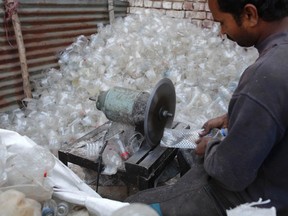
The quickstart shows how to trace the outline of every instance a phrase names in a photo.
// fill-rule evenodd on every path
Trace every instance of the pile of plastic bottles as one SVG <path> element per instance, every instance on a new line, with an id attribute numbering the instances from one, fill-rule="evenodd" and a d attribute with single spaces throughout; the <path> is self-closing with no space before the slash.
<path id="1" fill-rule="evenodd" d="M 189 124 L 192 130 L 201 128 L 202 124 L 209 118 L 214 117 L 227 111 L 227 106 L 230 96 L 237 84 L 239 77 L 248 64 L 254 61 L 257 55 L 255 49 L 243 49 L 232 42 L 219 37 L 217 25 L 211 29 L 202 29 L 186 20 L 171 18 L 161 14 L 147 11 L 141 14 L 132 14 L 124 18 L 119 18 L 111 25 L 99 26 L 98 32 L 89 37 L 79 36 L 62 54 L 59 59 L 60 69 L 50 69 L 41 80 L 33 80 L 34 86 L 33 99 L 24 99 L 27 109 L 17 109 L 9 113 L 0 113 L 0 128 L 5 128 L 26 135 L 40 145 L 46 146 L 51 149 L 59 149 L 64 142 L 70 143 L 107 121 L 103 113 L 97 110 L 94 102 L 89 100 L 89 97 L 95 97 L 102 91 L 107 90 L 114 86 L 122 86 L 131 89 L 147 91 L 151 90 L 160 79 L 167 77 L 173 81 L 176 93 L 176 112 L 175 121 L 183 122 Z M 86 148 L 96 148 L 94 144 Z"/>

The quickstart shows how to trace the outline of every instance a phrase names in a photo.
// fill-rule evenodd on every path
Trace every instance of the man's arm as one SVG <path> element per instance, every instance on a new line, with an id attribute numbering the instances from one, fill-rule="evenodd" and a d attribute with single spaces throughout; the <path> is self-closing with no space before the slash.
<path id="1" fill-rule="evenodd" d="M 228 134 L 222 142 L 211 142 L 207 144 L 204 161 L 204 166 L 207 173 L 215 179 L 217 180 L 228 189 L 234 191 L 241 191 L 254 181 L 261 166 L 277 141 L 283 132 L 273 117 L 268 111 L 253 99 L 243 96 L 237 100 L 242 105 L 235 108 L 229 117 L 229 127 Z"/>

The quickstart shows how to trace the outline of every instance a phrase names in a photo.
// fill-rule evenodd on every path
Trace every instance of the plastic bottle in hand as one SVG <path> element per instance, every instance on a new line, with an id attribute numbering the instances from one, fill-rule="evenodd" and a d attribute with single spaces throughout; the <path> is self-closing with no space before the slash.
<path id="1" fill-rule="evenodd" d="M 219 138 L 217 139 L 222 140 L 227 136 L 228 132 L 227 128 L 223 128 L 219 129 L 215 128 L 213 129 L 212 129 L 210 133 L 208 135 L 214 138 Z"/>

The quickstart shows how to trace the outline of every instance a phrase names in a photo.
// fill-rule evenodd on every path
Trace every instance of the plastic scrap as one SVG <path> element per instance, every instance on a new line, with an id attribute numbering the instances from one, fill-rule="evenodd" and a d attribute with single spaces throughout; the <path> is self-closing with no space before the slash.
<path id="1" fill-rule="evenodd" d="M 5 169 L 6 165 L 7 152 L 6 147 L 2 142 L 1 137 L 0 139 L 0 188 L 7 180 L 7 174 Z"/>
<path id="2" fill-rule="evenodd" d="M 6 161 L 4 171 L 7 175 L 6 180 L 2 183 L 1 187 L 1 191 L 7 191 L 13 189 L 23 193 L 29 198 L 34 199 L 38 201 L 43 201 L 51 197 L 52 193 L 52 188 L 45 186 L 45 180 L 52 170 L 55 164 L 55 160 L 53 155 L 48 150 L 41 146 L 39 146 L 27 137 L 25 136 L 21 136 L 15 132 L 6 130 L 0 129 L 0 137 L 2 144 L 2 149 L 4 145 L 6 149 Z"/>
<path id="3" fill-rule="evenodd" d="M 17 188 L 17 190 L 24 194 L 28 198 L 33 199 L 39 202 L 43 202 L 52 198 L 52 196 L 60 200 L 86 207 L 91 214 L 95 214 L 98 216 L 109 216 L 117 209 L 130 204 L 117 201 L 106 199 L 103 198 L 85 183 L 81 179 L 50 152 L 46 152 L 48 157 L 50 156 L 55 160 L 54 165 L 47 173 L 44 178 L 39 181 L 38 177 L 34 178 L 31 183 L 29 178 L 19 181 L 11 181 L 17 185 L 10 185 L 6 187 L 1 186 L 0 191 L 6 191 Z M 7 130 L 0 129 L 0 137 L 3 143 L 7 148 L 9 154 L 9 149 L 20 149 L 24 152 L 29 149 L 33 149 L 44 148 L 38 145 L 26 136 L 22 136 L 15 132 Z M 30 164 L 30 169 L 34 169 L 39 164 Z M 12 172 L 7 172 L 8 179 L 10 178 L 9 174 Z M 21 162 L 26 160 L 29 162 L 27 158 Z M 8 166 L 4 168 L 7 170 Z M 28 181 L 28 185 L 26 181 Z"/>
<path id="4" fill-rule="evenodd" d="M 189 124 L 192 130 L 198 130 L 207 119 L 227 112 L 227 104 L 242 72 L 249 63 L 256 59 L 256 50 L 238 47 L 235 43 L 218 37 L 218 29 L 216 25 L 211 29 L 202 29 L 184 19 L 174 19 L 155 12 L 143 11 L 143 13 L 131 14 L 124 18 L 117 19 L 113 24 L 105 26 L 99 26 L 98 32 L 89 37 L 79 36 L 59 57 L 60 69 L 50 69 L 42 79 L 33 81 L 35 90 L 32 99 L 25 98 L 26 109 L 16 109 L 9 113 L 0 113 L 0 128 L 5 128 L 27 136 L 40 145 L 57 150 L 65 143 L 71 143 L 102 124 L 107 120 L 104 114 L 96 109 L 95 102 L 89 100 L 90 97 L 97 97 L 100 91 L 104 91 L 116 86 L 126 87 L 137 90 L 148 91 L 154 87 L 157 81 L 164 77 L 170 78 L 173 82 L 176 92 L 176 110 L 175 121 Z M 88 148 L 97 149 L 92 146 L 87 146 Z M 92 154 L 97 157 L 97 152 Z"/>
<path id="5" fill-rule="evenodd" d="M 40 145 L 46 145 L 53 149 L 59 149 L 64 142 L 70 143 L 103 123 L 107 120 L 104 114 L 96 109 L 95 103 L 88 98 L 97 96 L 100 90 L 104 91 L 116 86 L 127 87 L 131 89 L 149 91 L 154 87 L 157 81 L 164 77 L 170 78 L 175 86 L 177 100 L 175 120 L 189 124 L 193 130 L 200 128 L 205 121 L 210 118 L 227 111 L 227 101 L 236 85 L 239 77 L 246 66 L 256 59 L 257 53 L 255 49 L 243 49 L 232 42 L 218 37 L 218 27 L 210 29 L 202 29 L 184 19 L 174 19 L 155 12 L 145 11 L 141 14 L 131 14 L 124 18 L 116 19 L 112 25 L 99 26 L 98 32 L 88 37 L 80 36 L 59 57 L 60 69 L 50 69 L 41 80 L 33 80 L 34 86 L 33 99 L 23 99 L 27 106 L 25 110 L 17 109 L 8 114 L 0 114 L 0 128 L 5 128 L 27 136 Z"/>
<path id="6" fill-rule="evenodd" d="M 0 192 L 0 215 L 7 216 L 40 216 L 41 214 L 41 204 L 38 202 L 32 199 L 28 198 L 22 193 L 16 190 L 9 190 L 4 192 Z"/>
<path id="7" fill-rule="evenodd" d="M 193 149 L 195 149 L 197 145 L 196 142 L 200 137 L 199 134 L 202 130 L 200 129 L 193 131 L 195 130 L 185 129 L 170 129 L 168 128 L 164 130 L 164 133 L 162 138 L 160 142 L 160 145 L 164 147 L 172 148 Z M 217 138 L 218 140 L 222 140 L 227 136 L 228 132 L 226 128 L 221 128 L 223 129 L 214 129 L 206 136 L 209 136 L 213 138 Z"/>
<path id="8" fill-rule="evenodd" d="M 194 131 L 189 129 L 165 129 L 164 132 L 163 136 L 161 140 L 160 145 L 164 147 L 177 148 L 195 149 L 196 148 L 196 144 L 195 142 L 198 138 L 199 140 L 199 132 L 201 132 L 201 130 L 198 130 Z"/>
<path id="9" fill-rule="evenodd" d="M 247 203 L 241 205 L 233 209 L 227 210 L 226 209 L 227 216 L 276 216 L 276 211 L 275 207 L 267 208 L 261 208 L 257 207 L 257 206 L 266 204 L 270 202 L 270 200 L 262 201 L 261 197 L 257 202 Z"/>

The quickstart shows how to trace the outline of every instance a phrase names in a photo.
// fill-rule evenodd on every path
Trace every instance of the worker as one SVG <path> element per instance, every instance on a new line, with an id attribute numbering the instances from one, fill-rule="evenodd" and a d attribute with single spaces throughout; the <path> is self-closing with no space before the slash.
<path id="1" fill-rule="evenodd" d="M 244 71 L 230 101 L 227 114 L 210 120 L 203 125 L 204 131 L 200 134 L 201 138 L 197 142 L 195 153 L 203 158 L 203 164 L 199 163 L 192 165 L 190 170 L 173 185 L 154 188 L 139 192 L 126 200 L 130 202 L 143 202 L 157 208 L 159 213 L 165 216 L 170 215 L 212 216 L 225 215 L 227 210 L 241 204 L 256 201 L 260 198 L 271 202 L 259 207 L 266 208 L 275 207 L 279 216 L 288 215 L 288 96 L 288 0 L 208 0 L 209 7 L 215 21 L 220 23 L 222 33 L 242 47 L 249 47 L 253 46 L 258 50 L 259 56 L 257 60 Z M 221 141 L 213 140 L 207 135 L 212 128 L 228 128 L 228 135 Z"/>

